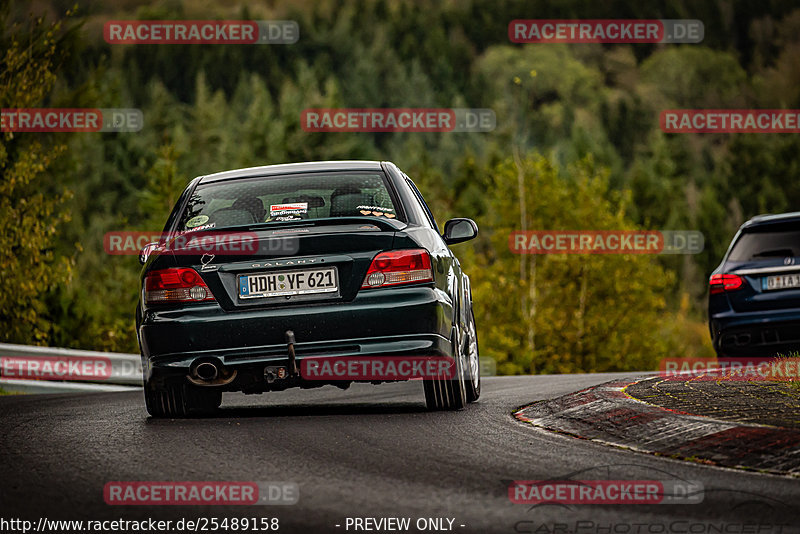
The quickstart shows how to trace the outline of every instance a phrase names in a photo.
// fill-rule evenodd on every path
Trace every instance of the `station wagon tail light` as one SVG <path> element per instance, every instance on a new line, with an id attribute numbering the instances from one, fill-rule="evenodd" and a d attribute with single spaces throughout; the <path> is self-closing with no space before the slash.
<path id="1" fill-rule="evenodd" d="M 745 280 L 740 276 L 733 274 L 713 274 L 709 280 L 710 288 L 710 293 L 711 295 L 734 291 L 742 289 Z"/>
<path id="2" fill-rule="evenodd" d="M 385 252 L 379 253 L 372 261 L 361 288 L 365 289 L 433 281 L 433 276 L 430 257 L 427 251 L 422 249 L 410 249 Z"/>
<path id="3" fill-rule="evenodd" d="M 193 268 L 172 268 L 151 271 L 146 276 L 144 298 L 147 304 L 184 303 L 210 301 L 216 300 L 208 287 L 201 277 Z"/>

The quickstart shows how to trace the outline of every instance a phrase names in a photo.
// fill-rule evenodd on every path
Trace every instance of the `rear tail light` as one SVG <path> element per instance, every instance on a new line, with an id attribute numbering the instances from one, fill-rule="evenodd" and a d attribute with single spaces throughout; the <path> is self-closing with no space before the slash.
<path id="1" fill-rule="evenodd" d="M 433 281 L 433 276 L 430 257 L 427 251 L 420 249 L 410 249 L 378 253 L 373 260 L 366 275 L 361 288 L 363 289 L 393 286 L 412 283 L 427 282 Z"/>
<path id="2" fill-rule="evenodd" d="M 155 270 L 146 274 L 144 298 L 146 304 L 181 303 L 211 301 L 215 299 L 209 288 L 198 273 L 192 268 L 171 268 L 169 269 Z"/>
<path id="3" fill-rule="evenodd" d="M 710 294 L 717 294 L 739 290 L 744 286 L 744 279 L 740 276 L 733 274 L 715 274 L 710 277 L 709 283 L 710 285 Z"/>

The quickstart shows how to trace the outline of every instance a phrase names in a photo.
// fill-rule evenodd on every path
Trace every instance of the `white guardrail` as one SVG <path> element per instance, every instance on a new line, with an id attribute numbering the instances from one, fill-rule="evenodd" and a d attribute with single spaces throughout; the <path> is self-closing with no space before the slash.
<path id="1" fill-rule="evenodd" d="M 129 391 L 139 389 L 142 384 L 142 368 L 140 356 L 136 354 L 102 352 L 0 343 L 0 388 L 8 392 L 17 393 L 41 393 Z"/>
<path id="2" fill-rule="evenodd" d="M 107 392 L 136 390 L 142 387 L 142 368 L 140 355 L 135 354 L 104 352 L 0 343 L 0 389 L 13 393 Z M 489 357 L 480 357 L 481 376 L 496 376 L 496 361 Z"/>

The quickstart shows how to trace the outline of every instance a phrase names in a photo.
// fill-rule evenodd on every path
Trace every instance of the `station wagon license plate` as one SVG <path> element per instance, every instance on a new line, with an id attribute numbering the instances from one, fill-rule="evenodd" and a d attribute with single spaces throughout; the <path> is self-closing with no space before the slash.
<path id="1" fill-rule="evenodd" d="M 795 274 L 769 276 L 762 279 L 762 290 L 775 290 L 795 288 L 800 288 L 800 273 Z"/>
<path id="2" fill-rule="evenodd" d="M 238 289 L 239 297 L 243 299 L 315 294 L 322 293 L 333 293 L 338 291 L 337 274 L 335 267 L 330 268 L 298 270 L 242 275 L 238 277 Z"/>

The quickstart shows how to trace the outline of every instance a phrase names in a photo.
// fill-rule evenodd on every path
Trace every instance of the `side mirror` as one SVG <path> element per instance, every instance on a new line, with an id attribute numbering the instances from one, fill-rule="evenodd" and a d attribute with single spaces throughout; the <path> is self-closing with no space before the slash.
<path id="1" fill-rule="evenodd" d="M 468 218 L 454 218 L 445 223 L 443 236 L 445 243 L 449 245 L 466 241 L 473 239 L 478 235 L 478 228 L 476 223 L 472 220 Z"/>
<path id="2" fill-rule="evenodd" d="M 159 248 L 159 242 L 152 242 L 147 244 L 140 250 L 139 257 L 140 264 L 144 265 L 147 261 L 150 255 Z"/>

